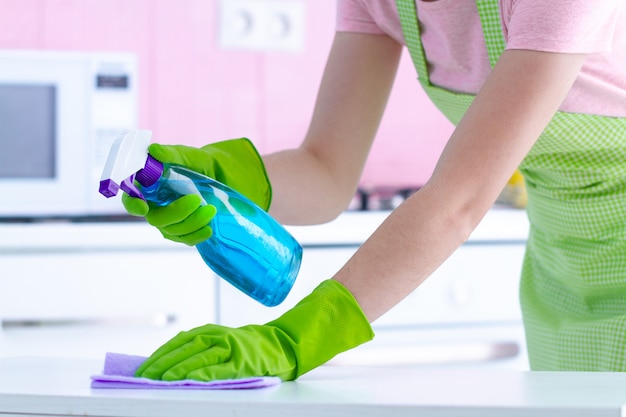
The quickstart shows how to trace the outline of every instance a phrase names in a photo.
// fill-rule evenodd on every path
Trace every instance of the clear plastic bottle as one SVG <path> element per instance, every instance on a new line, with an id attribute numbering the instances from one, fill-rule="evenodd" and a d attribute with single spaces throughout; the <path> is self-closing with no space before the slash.
<path id="1" fill-rule="evenodd" d="M 195 246 L 205 262 L 214 272 L 251 297 L 267 306 L 275 306 L 282 302 L 292 287 L 300 267 L 302 252 L 302 248 L 286 229 L 253 202 L 229 187 L 210 178 L 179 166 L 171 166 L 164 164 L 162 173 L 156 181 L 143 170 L 137 173 L 136 179 L 142 185 L 141 191 L 146 201 L 163 206 L 186 194 L 197 194 L 202 198 L 204 203 L 216 206 L 217 212 L 210 224 L 213 231 L 211 238 Z"/>

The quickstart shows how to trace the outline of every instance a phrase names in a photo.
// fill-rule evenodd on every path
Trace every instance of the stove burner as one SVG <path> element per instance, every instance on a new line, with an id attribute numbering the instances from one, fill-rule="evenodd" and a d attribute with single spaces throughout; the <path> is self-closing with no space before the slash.
<path id="1" fill-rule="evenodd" d="M 349 210 L 363 211 L 392 210 L 398 207 L 402 202 L 408 198 L 420 188 L 418 187 L 397 187 L 379 186 L 381 187 L 364 188 L 366 187 L 359 188 L 350 206 Z"/>

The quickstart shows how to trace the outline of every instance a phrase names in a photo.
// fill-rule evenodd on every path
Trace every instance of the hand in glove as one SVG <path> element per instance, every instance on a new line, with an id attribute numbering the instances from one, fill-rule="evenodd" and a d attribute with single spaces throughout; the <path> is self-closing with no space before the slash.
<path id="1" fill-rule="evenodd" d="M 253 144 L 246 137 L 211 144 L 198 148 L 181 145 L 171 145 L 151 144 L 148 150 L 151 156 L 163 163 L 182 166 L 217 180 L 242 194 L 265 210 L 269 208 L 271 197 L 271 186 L 262 160 Z M 196 195 L 183 196 L 165 207 L 156 207 L 138 198 L 134 198 L 125 193 L 122 197 L 123 204 L 128 213 L 135 216 L 145 216 L 148 223 L 158 228 L 165 238 L 190 245 L 195 245 L 209 238 L 212 232 L 208 224 L 216 213 L 216 208 L 211 205 L 201 206 L 201 198 Z"/>
<path id="2" fill-rule="evenodd" d="M 366 318 L 351 293 L 337 280 L 325 280 L 313 292 L 279 318 L 264 325 L 250 325 L 237 328 L 231 328 L 210 324 L 180 333 L 161 347 L 148 358 L 136 372 L 135 376 L 164 380 L 174 380 L 191 379 L 204 381 L 259 376 L 277 376 L 284 380 L 292 380 L 326 362 L 338 354 L 371 340 L 374 335 Z"/>

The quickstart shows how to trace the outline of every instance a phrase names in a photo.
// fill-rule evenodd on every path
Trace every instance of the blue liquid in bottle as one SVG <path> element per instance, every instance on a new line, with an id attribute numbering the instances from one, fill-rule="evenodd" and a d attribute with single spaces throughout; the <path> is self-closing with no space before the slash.
<path id="1" fill-rule="evenodd" d="M 165 206 L 185 194 L 197 194 L 207 203 L 217 207 L 217 213 L 210 223 L 213 232 L 210 238 L 196 245 L 197 249 L 204 261 L 215 273 L 252 298 L 267 306 L 274 306 L 280 304 L 291 290 L 301 264 L 302 248 L 289 232 L 266 212 L 254 203 L 229 187 L 205 176 L 179 166 L 171 166 L 164 164 L 162 174 L 154 184 L 140 187 L 145 200 L 161 206 Z"/>

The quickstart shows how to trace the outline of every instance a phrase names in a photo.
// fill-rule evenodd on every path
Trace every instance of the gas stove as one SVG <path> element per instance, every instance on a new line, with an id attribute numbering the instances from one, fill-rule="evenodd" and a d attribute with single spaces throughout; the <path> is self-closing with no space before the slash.
<path id="1" fill-rule="evenodd" d="M 417 186 L 408 187 L 386 186 L 378 186 L 376 187 L 360 187 L 354 197 L 348 209 L 352 211 L 386 211 L 395 209 L 404 201 L 421 188 Z"/>

